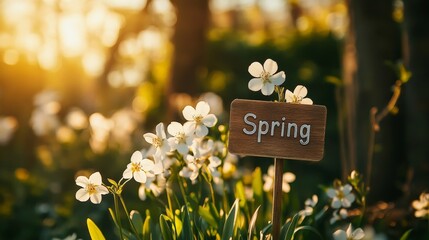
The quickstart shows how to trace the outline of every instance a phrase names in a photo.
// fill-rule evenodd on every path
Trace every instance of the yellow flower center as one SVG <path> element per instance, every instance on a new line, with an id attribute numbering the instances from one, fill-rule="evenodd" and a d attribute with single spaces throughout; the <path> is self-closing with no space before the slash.
<path id="1" fill-rule="evenodd" d="M 158 137 L 153 139 L 153 144 L 155 147 L 159 147 L 162 146 L 162 139 Z"/>
<path id="2" fill-rule="evenodd" d="M 203 116 L 201 115 L 197 115 L 193 117 L 195 118 L 194 119 L 197 124 L 200 124 L 202 122 L 203 118 Z"/>
<path id="3" fill-rule="evenodd" d="M 184 142 L 185 142 L 185 134 L 182 132 L 181 132 L 177 134 L 176 137 L 176 138 L 179 143 Z"/>
<path id="4" fill-rule="evenodd" d="M 268 72 L 263 71 L 261 74 L 260 78 L 261 78 L 264 84 L 268 82 L 271 82 L 269 78 L 270 77 L 270 73 Z"/>
<path id="5" fill-rule="evenodd" d="M 90 185 L 89 183 L 86 187 L 86 189 L 89 194 L 90 195 L 95 194 L 97 192 L 96 187 L 96 185 L 90 183 Z"/>
<path id="6" fill-rule="evenodd" d="M 132 173 L 137 172 L 141 170 L 141 167 L 139 163 L 132 163 L 131 166 L 131 171 L 134 172 Z"/>
<path id="7" fill-rule="evenodd" d="M 337 196 L 340 200 L 344 198 L 345 198 L 345 193 L 344 195 L 343 191 L 337 191 Z"/>

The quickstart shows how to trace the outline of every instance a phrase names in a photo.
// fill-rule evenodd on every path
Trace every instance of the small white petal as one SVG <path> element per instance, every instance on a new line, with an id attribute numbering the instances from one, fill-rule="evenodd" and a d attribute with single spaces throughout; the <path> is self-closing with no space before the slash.
<path id="1" fill-rule="evenodd" d="M 143 201 L 146 200 L 146 189 L 145 184 L 141 184 L 138 190 L 138 194 L 139 198 Z"/>
<path id="2" fill-rule="evenodd" d="M 162 122 L 160 123 L 156 126 L 156 135 L 161 138 L 163 139 L 166 138 L 166 134 L 165 132 L 163 123 Z"/>
<path id="3" fill-rule="evenodd" d="M 359 240 L 364 238 L 365 237 L 365 233 L 364 232 L 361 228 L 357 228 L 354 232 L 353 230 L 352 237 L 355 240 Z"/>
<path id="4" fill-rule="evenodd" d="M 347 235 L 345 231 L 341 230 L 338 230 L 334 232 L 333 236 L 335 240 L 347 240 Z"/>
<path id="5" fill-rule="evenodd" d="M 90 198 L 91 202 L 95 204 L 99 204 L 101 202 L 102 198 L 101 194 L 99 193 L 95 193 L 91 195 Z"/>
<path id="6" fill-rule="evenodd" d="M 102 183 L 102 178 L 100 173 L 98 172 L 93 173 L 89 178 L 89 181 L 93 184 L 97 185 L 101 185 Z"/>
<path id="7" fill-rule="evenodd" d="M 132 154 L 131 158 L 131 162 L 136 163 L 142 160 L 143 157 L 141 152 L 140 151 L 136 151 Z"/>
<path id="8" fill-rule="evenodd" d="M 309 98 L 305 98 L 301 100 L 301 104 L 309 105 L 313 105 L 313 101 Z"/>
<path id="9" fill-rule="evenodd" d="M 195 109 L 194 108 L 190 106 L 186 106 L 183 110 L 182 112 L 185 119 L 189 121 L 193 121 L 194 120 L 193 118 L 196 113 Z"/>
<path id="10" fill-rule="evenodd" d="M 285 80 L 285 74 L 282 70 L 281 72 L 279 72 L 270 77 L 270 80 L 273 84 L 278 86 L 279 85 L 283 84 Z"/>
<path id="11" fill-rule="evenodd" d="M 250 80 L 248 84 L 248 88 L 253 91 L 258 91 L 262 89 L 263 85 L 263 80 L 260 78 L 254 78 Z"/>
<path id="12" fill-rule="evenodd" d="M 326 192 L 329 197 L 332 198 L 336 197 L 337 194 L 335 189 L 331 188 L 329 188 Z"/>
<path id="13" fill-rule="evenodd" d="M 147 172 L 148 171 L 152 170 L 153 169 L 155 164 L 154 163 L 152 160 L 147 159 L 143 159 L 141 162 L 141 166 L 143 170 Z"/>
<path id="14" fill-rule="evenodd" d="M 346 231 L 346 233 L 348 237 L 352 235 L 352 226 L 350 223 Z"/>
<path id="15" fill-rule="evenodd" d="M 210 106 L 207 102 L 203 101 L 201 101 L 197 103 L 196 108 L 196 112 L 202 115 L 202 116 L 206 116 L 210 111 Z"/>
<path id="16" fill-rule="evenodd" d="M 210 127 L 214 127 L 217 122 L 217 117 L 213 114 L 208 114 L 208 115 L 204 117 L 202 121 L 205 126 Z"/>
<path id="17" fill-rule="evenodd" d="M 286 90 L 285 96 L 286 100 L 286 102 L 294 102 L 294 95 L 290 90 Z"/>
<path id="18" fill-rule="evenodd" d="M 346 184 L 343 186 L 343 190 L 342 190 L 345 195 L 350 193 L 352 190 L 353 189 L 351 185 L 350 184 Z"/>
<path id="19" fill-rule="evenodd" d="M 96 191 L 101 194 L 104 195 L 109 193 L 108 189 L 104 186 L 102 185 L 98 185 L 100 186 L 96 186 Z"/>
<path id="20" fill-rule="evenodd" d="M 282 186 L 282 191 L 286 193 L 290 192 L 290 185 L 286 183 L 283 183 Z"/>
<path id="21" fill-rule="evenodd" d="M 271 76 L 273 74 L 278 70 L 278 66 L 276 62 L 271 59 L 267 59 L 264 63 L 264 68 L 265 72 L 269 72 Z"/>
<path id="22" fill-rule="evenodd" d="M 181 154 L 183 155 L 188 153 L 189 151 L 188 145 L 181 143 L 182 144 L 178 144 L 177 147 L 177 151 Z"/>
<path id="23" fill-rule="evenodd" d="M 157 138 L 157 136 L 155 134 L 151 133 L 147 133 L 143 135 L 143 136 L 146 141 L 147 142 L 151 144 L 153 144 L 153 140 Z"/>
<path id="24" fill-rule="evenodd" d="M 291 173 L 292 172 L 287 172 L 283 174 L 283 181 L 289 183 L 294 182 L 296 178 L 295 174 Z"/>
<path id="25" fill-rule="evenodd" d="M 337 198 L 334 198 L 332 201 L 331 206 L 332 208 L 337 209 L 341 207 L 342 205 L 341 201 Z"/>
<path id="26" fill-rule="evenodd" d="M 159 175 L 157 174 L 161 174 L 164 170 L 164 167 L 162 163 L 163 162 L 159 162 L 155 164 L 152 170 L 154 174 Z"/>
<path id="27" fill-rule="evenodd" d="M 175 136 L 181 132 L 185 131 L 183 129 L 182 123 L 181 125 L 179 122 L 172 121 L 174 122 L 172 122 L 168 125 L 167 130 L 170 135 Z"/>
<path id="28" fill-rule="evenodd" d="M 145 173 L 141 171 L 137 171 L 139 172 L 136 172 L 132 175 L 134 175 L 134 178 L 137 182 L 144 183 L 146 182 L 147 178 Z"/>
<path id="29" fill-rule="evenodd" d="M 344 199 L 341 199 L 341 204 L 343 207 L 348 208 L 351 206 L 351 202 L 346 198 L 342 198 Z"/>
<path id="30" fill-rule="evenodd" d="M 261 74 L 264 70 L 262 65 L 258 62 L 253 62 L 248 68 L 248 72 L 254 77 L 260 77 Z"/>
<path id="31" fill-rule="evenodd" d="M 128 169 L 125 169 L 123 173 L 123 177 L 124 179 L 128 179 L 132 178 L 132 173 L 133 175 L 131 168 L 129 167 L 126 168 Z"/>
<path id="32" fill-rule="evenodd" d="M 88 200 L 90 196 L 89 195 L 89 194 L 86 190 L 82 188 L 77 191 L 75 195 L 76 199 L 82 202 L 84 202 Z"/>
<path id="33" fill-rule="evenodd" d="M 261 90 L 262 94 L 266 96 L 271 95 L 274 91 L 274 84 L 269 83 L 265 83 L 267 84 L 264 84 Z"/>
<path id="34" fill-rule="evenodd" d="M 76 178 L 76 185 L 80 186 L 81 187 L 86 187 L 88 183 L 89 184 L 90 183 L 88 178 L 84 176 L 80 176 Z"/>
<path id="35" fill-rule="evenodd" d="M 294 95 L 300 98 L 302 98 L 306 96 L 307 94 L 307 89 L 306 87 L 302 85 L 298 85 L 294 90 Z"/>
<path id="36" fill-rule="evenodd" d="M 197 137 L 203 137 L 207 135 L 208 133 L 208 128 L 206 126 L 202 125 L 199 125 L 196 127 L 195 134 Z"/>

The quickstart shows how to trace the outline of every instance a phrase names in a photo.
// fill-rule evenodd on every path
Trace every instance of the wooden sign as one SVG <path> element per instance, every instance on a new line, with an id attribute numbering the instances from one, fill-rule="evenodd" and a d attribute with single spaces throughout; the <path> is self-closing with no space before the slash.
<path id="1" fill-rule="evenodd" d="M 319 161 L 323 158 L 326 120 L 326 115 L 327 111 L 325 106 L 296 104 L 286 103 L 236 99 L 231 103 L 230 114 L 230 122 L 229 151 L 234 154 L 303 160 Z"/>

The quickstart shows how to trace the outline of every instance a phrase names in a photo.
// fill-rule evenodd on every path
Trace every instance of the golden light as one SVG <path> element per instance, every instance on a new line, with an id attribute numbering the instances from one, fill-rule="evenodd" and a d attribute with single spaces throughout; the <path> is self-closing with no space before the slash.
<path id="1" fill-rule="evenodd" d="M 84 16 L 80 13 L 65 13 L 60 16 L 59 21 L 59 37 L 61 50 L 63 54 L 67 57 L 74 57 L 78 56 L 84 52 L 87 46 L 87 41 L 85 29 L 83 26 L 85 26 L 85 20 Z"/>
<path id="2" fill-rule="evenodd" d="M 3 55 L 3 62 L 8 65 L 16 65 L 19 60 L 20 55 L 18 51 L 14 49 L 7 49 Z"/>

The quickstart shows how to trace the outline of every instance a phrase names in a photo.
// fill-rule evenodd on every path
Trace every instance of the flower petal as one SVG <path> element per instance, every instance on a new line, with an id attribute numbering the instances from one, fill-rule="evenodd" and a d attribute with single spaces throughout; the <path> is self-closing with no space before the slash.
<path id="1" fill-rule="evenodd" d="M 109 193 L 108 189 L 104 186 L 102 185 L 98 185 L 100 186 L 96 186 L 96 191 L 99 193 L 105 195 L 103 194 L 107 194 Z"/>
<path id="2" fill-rule="evenodd" d="M 260 77 L 261 74 L 264 70 L 262 65 L 260 64 L 262 63 L 257 62 L 253 62 L 248 68 L 248 72 L 254 77 Z"/>
<path id="3" fill-rule="evenodd" d="M 151 144 L 153 144 L 153 140 L 157 138 L 157 136 L 155 134 L 151 133 L 147 133 L 143 135 L 143 136 L 146 141 L 147 142 Z"/>
<path id="4" fill-rule="evenodd" d="M 267 59 L 266 61 L 265 59 L 264 66 L 263 65 L 265 72 L 269 72 L 271 76 L 272 75 L 278 70 L 278 66 L 276 62 L 271 59 Z"/>
<path id="5" fill-rule="evenodd" d="M 347 240 L 347 235 L 345 231 L 341 230 L 338 230 L 334 232 L 333 236 L 335 240 Z"/>
<path id="6" fill-rule="evenodd" d="M 78 176 L 75 181 L 76 181 L 76 185 L 77 185 L 81 187 L 85 187 L 84 188 L 86 187 L 88 183 L 90 183 L 88 178 L 84 176 Z"/>
<path id="7" fill-rule="evenodd" d="M 309 105 L 313 105 L 313 101 L 309 98 L 306 98 L 302 99 L 300 103 L 303 104 Z"/>
<path id="8" fill-rule="evenodd" d="M 190 106 L 186 106 L 183 110 L 182 113 L 185 119 L 189 121 L 193 121 L 195 119 L 193 118 L 196 112 L 194 108 Z"/>
<path id="9" fill-rule="evenodd" d="M 146 182 L 147 178 L 145 173 L 141 171 L 136 171 L 138 172 L 134 172 L 134 178 L 137 182 L 144 183 Z"/>
<path id="10" fill-rule="evenodd" d="M 197 103 L 196 108 L 196 113 L 203 115 L 201 116 L 206 116 L 210 111 L 210 106 L 207 102 L 203 101 L 201 101 Z"/>
<path id="11" fill-rule="evenodd" d="M 145 184 L 141 184 L 138 190 L 138 194 L 139 198 L 143 201 L 146 200 L 146 188 Z"/>
<path id="12" fill-rule="evenodd" d="M 181 125 L 179 122 L 172 121 L 174 122 L 172 122 L 168 125 L 167 130 L 170 135 L 175 136 L 181 132 L 185 131 L 183 129 L 182 123 Z"/>
<path id="13" fill-rule="evenodd" d="M 285 74 L 282 70 L 281 72 L 279 72 L 275 74 L 269 78 L 271 82 L 275 85 L 282 85 L 280 84 L 284 83 L 285 79 Z"/>
<path id="14" fill-rule="evenodd" d="M 163 139 L 166 138 L 166 134 L 164 129 L 164 125 L 161 121 L 161 123 L 157 124 L 156 129 L 156 135 L 161 138 Z"/>
<path id="15" fill-rule="evenodd" d="M 217 117 L 213 114 L 208 114 L 208 115 L 204 117 L 202 121 L 205 126 L 210 127 L 214 127 L 217 122 Z"/>
<path id="16" fill-rule="evenodd" d="M 181 143 L 182 144 L 178 144 L 177 147 L 176 146 L 178 152 L 183 155 L 189 152 L 189 150 L 188 145 Z"/>
<path id="17" fill-rule="evenodd" d="M 248 88 L 253 91 L 257 91 L 261 90 L 263 86 L 263 82 L 261 78 L 254 78 L 250 80 L 248 84 Z"/>
<path id="18" fill-rule="evenodd" d="M 290 192 L 290 185 L 287 183 L 283 183 L 282 186 L 282 191 L 286 193 Z"/>
<path id="19" fill-rule="evenodd" d="M 274 84 L 269 83 L 265 83 L 267 84 L 264 84 L 261 90 L 262 94 L 266 96 L 271 95 L 274 91 Z"/>
<path id="20" fill-rule="evenodd" d="M 91 202 L 95 204 L 99 204 L 101 202 L 102 198 L 101 194 L 99 193 L 93 193 L 95 194 L 91 194 L 90 197 Z"/>
<path id="21" fill-rule="evenodd" d="M 307 94 L 307 89 L 306 87 L 302 85 L 298 85 L 294 90 L 293 94 L 294 92 L 294 96 L 295 95 L 300 98 L 302 98 L 306 96 Z"/>
<path id="22" fill-rule="evenodd" d="M 89 193 L 84 189 L 82 188 L 78 190 L 75 195 L 75 198 L 80 201 L 83 202 L 87 201 L 89 198 Z"/>
<path id="23" fill-rule="evenodd" d="M 132 178 L 132 173 L 133 175 L 131 168 L 132 167 L 128 167 L 124 170 L 123 174 L 123 178 L 125 179 L 129 179 Z"/>
<path id="24" fill-rule="evenodd" d="M 344 185 L 342 190 L 345 195 L 349 194 L 352 190 L 353 189 L 351 185 L 350 184 L 346 184 Z"/>
<path id="25" fill-rule="evenodd" d="M 332 201 L 331 206 L 332 208 L 337 209 L 341 207 L 342 205 L 341 201 L 337 198 L 335 197 Z"/>
<path id="26" fill-rule="evenodd" d="M 147 172 L 147 171 L 151 171 L 154 167 L 154 165 L 155 165 L 153 161 L 148 159 L 143 159 L 141 163 L 141 166 L 143 170 Z"/>
<path id="27" fill-rule="evenodd" d="M 131 162 L 133 163 L 136 163 L 142 160 L 143 157 L 141 152 L 140 151 L 136 151 L 132 154 L 131 158 Z"/>
<path id="28" fill-rule="evenodd" d="M 329 197 L 332 198 L 336 197 L 337 194 L 335 189 L 331 188 L 328 188 L 326 192 Z"/>
<path id="29" fill-rule="evenodd" d="M 295 174 L 294 174 L 290 172 L 287 172 L 283 174 L 283 182 L 285 182 L 289 183 L 294 182 L 296 178 Z"/>
<path id="30" fill-rule="evenodd" d="M 96 185 L 101 185 L 102 183 L 102 178 L 100 172 L 96 172 L 92 174 L 89 178 L 89 182 Z"/>
<path id="31" fill-rule="evenodd" d="M 207 135 L 208 133 L 208 128 L 204 125 L 199 125 L 196 127 L 195 134 L 198 137 L 203 137 Z"/>
<path id="32" fill-rule="evenodd" d="M 294 102 L 295 96 L 291 91 L 287 89 L 285 94 L 286 102 Z"/>
<path id="33" fill-rule="evenodd" d="M 357 240 L 363 239 L 365 237 L 365 233 L 364 232 L 361 228 L 357 228 L 357 229 L 353 231 L 352 235 L 352 239 Z"/>

